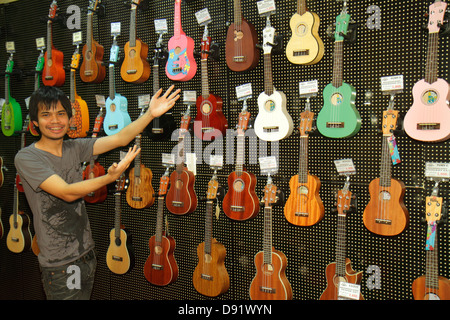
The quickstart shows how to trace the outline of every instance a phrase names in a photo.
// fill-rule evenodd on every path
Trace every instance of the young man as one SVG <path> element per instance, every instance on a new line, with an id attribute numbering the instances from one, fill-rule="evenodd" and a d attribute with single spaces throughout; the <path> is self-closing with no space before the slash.
<path id="1" fill-rule="evenodd" d="M 40 252 L 38 258 L 42 274 L 42 279 L 47 299 L 89 299 L 92 289 L 96 263 L 93 240 L 83 197 L 105 185 L 115 182 L 128 167 L 140 150 L 132 147 L 121 161 L 110 166 L 104 176 L 82 181 L 82 162 L 88 162 L 91 158 L 119 147 L 127 146 L 155 117 L 159 117 L 173 107 L 179 96 L 180 89 L 173 92 L 173 85 L 162 95 L 161 89 L 153 96 L 146 113 L 114 135 L 95 138 L 64 139 L 69 127 L 72 110 L 71 104 L 66 95 L 57 87 L 41 87 L 31 96 L 29 107 L 30 119 L 40 132 L 39 140 L 18 152 L 15 158 L 15 166 L 21 178 L 26 197 L 33 214 L 34 227 Z M 81 278 L 81 288 L 73 288 L 66 283 L 74 269 L 79 271 Z"/>

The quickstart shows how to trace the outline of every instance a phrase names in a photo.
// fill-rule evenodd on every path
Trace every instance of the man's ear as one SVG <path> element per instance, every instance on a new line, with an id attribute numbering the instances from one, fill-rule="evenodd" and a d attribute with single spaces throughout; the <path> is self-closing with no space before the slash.
<path id="1" fill-rule="evenodd" d="M 37 126 L 38 128 L 38 122 L 33 120 L 32 122 L 36 128 Z"/>

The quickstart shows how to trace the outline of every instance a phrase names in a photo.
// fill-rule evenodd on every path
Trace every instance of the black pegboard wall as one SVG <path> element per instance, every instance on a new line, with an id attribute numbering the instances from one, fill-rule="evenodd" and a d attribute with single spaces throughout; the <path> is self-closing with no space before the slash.
<path id="1" fill-rule="evenodd" d="M 395 96 L 395 107 L 403 116 L 413 102 L 411 93 L 413 85 L 424 76 L 427 31 L 421 27 L 427 22 L 425 14 L 431 1 L 348 1 L 348 12 L 358 24 L 356 42 L 344 44 L 344 81 L 354 86 L 357 92 L 356 105 L 362 119 L 361 130 L 353 137 L 346 139 L 328 139 L 316 132 L 309 137 L 309 171 L 321 180 L 320 195 L 325 206 L 325 218 L 312 227 L 300 227 L 289 224 L 283 215 L 283 206 L 274 207 L 274 246 L 287 256 L 287 277 L 293 289 L 294 300 L 318 299 L 326 286 L 325 269 L 328 263 L 335 261 L 336 217 L 331 211 L 335 202 L 335 194 L 343 185 L 343 178 L 337 175 L 333 159 L 353 158 L 358 173 L 352 177 L 351 191 L 358 196 L 358 209 L 347 217 L 347 251 L 354 270 L 363 272 L 361 290 L 365 300 L 412 299 L 411 285 L 413 280 L 425 272 L 425 226 L 421 221 L 424 215 L 424 199 L 431 192 L 432 184 L 424 178 L 425 162 L 449 162 L 449 141 L 436 144 L 420 143 L 403 134 L 396 136 L 402 162 L 392 168 L 392 175 L 404 182 L 407 188 L 404 201 L 410 215 L 410 226 L 397 237 L 383 237 L 370 233 L 364 226 L 362 219 L 363 210 L 369 200 L 368 183 L 379 175 L 381 144 L 380 126 L 382 113 L 387 107 L 389 98 L 380 91 L 380 77 L 400 74 L 404 75 L 404 91 Z M 121 201 L 122 221 L 132 233 L 137 263 L 127 275 L 114 275 L 106 265 L 105 257 L 109 242 L 109 233 L 114 224 L 114 200 L 111 194 L 104 203 L 87 206 L 99 259 L 92 299 L 209 299 L 197 293 L 192 284 L 192 275 L 197 263 L 196 246 L 204 240 L 204 225 L 205 203 L 200 200 L 196 212 L 183 216 L 176 216 L 165 210 L 171 235 L 176 239 L 175 255 L 180 271 L 177 281 L 165 287 L 157 287 L 148 283 L 143 274 L 143 266 L 149 254 L 148 241 L 155 231 L 156 219 L 156 203 L 148 209 L 136 210 L 127 205 L 124 194 Z M 224 113 L 230 128 L 235 128 L 242 104 L 236 100 L 235 86 L 251 82 L 254 96 L 248 102 L 249 110 L 254 117 L 258 114 L 257 97 L 264 89 L 263 58 L 252 71 L 240 73 L 230 71 L 225 64 L 225 46 L 227 26 L 233 21 L 233 1 L 182 1 L 182 26 L 187 35 L 193 38 L 198 51 L 203 30 L 196 21 L 195 12 L 207 7 L 213 21 L 208 28 L 213 41 L 220 43 L 219 61 L 208 60 L 208 73 L 211 92 L 223 98 Z M 311 110 L 317 114 L 323 104 L 322 90 L 331 81 L 334 42 L 326 32 L 342 9 L 342 1 L 307 1 L 309 10 L 320 16 L 319 35 L 324 43 L 325 55 L 316 65 L 300 66 L 291 64 L 283 53 L 272 55 L 274 86 L 287 95 L 287 108 L 297 127 L 306 101 L 298 93 L 298 82 L 318 79 L 319 94 L 311 99 Z M 213 219 L 213 236 L 227 248 L 225 264 L 231 280 L 230 289 L 218 299 L 249 299 L 248 289 L 255 272 L 253 257 L 262 247 L 263 217 L 262 211 L 252 220 L 241 222 L 232 221 L 221 212 L 219 219 Z M 0 6 L 3 21 L 0 42 L 16 41 L 15 69 L 33 70 L 39 53 L 35 48 L 35 38 L 46 36 L 46 25 L 40 19 L 47 17 L 50 1 L 23 0 L 18 3 Z M 10 253 L 3 238 L 0 242 L 0 284 L 0 299 L 43 299 L 37 260 L 32 252 L 17 254 Z M 111 45 L 110 22 L 121 22 L 122 31 L 117 40 L 123 57 L 123 48 L 128 39 L 130 13 L 128 1 L 103 0 L 106 10 L 105 18 L 94 16 L 94 37 L 105 49 L 104 60 L 108 61 Z M 163 37 L 166 44 L 173 31 L 174 1 L 149 0 L 147 9 L 137 11 L 137 37 L 149 45 L 149 61 L 151 66 L 157 36 L 154 31 L 153 19 L 167 19 L 169 33 Z M 7 233 L 15 173 L 13 158 L 20 146 L 20 137 L 1 137 L 0 154 L 9 170 L 5 172 L 5 182 L 0 192 L 3 225 Z M 289 196 L 289 178 L 298 172 L 299 135 L 295 133 L 279 143 L 279 170 L 273 181 Z M 158 142 L 144 136 L 142 142 L 142 161 L 153 173 L 152 187 L 157 191 L 164 169 L 161 163 L 161 153 L 170 153 L 178 141 Z M 152 78 L 139 85 L 124 82 L 116 68 L 116 91 L 127 97 L 129 114 L 134 121 L 138 116 L 138 95 L 152 93 Z M 272 26 L 282 35 L 284 48 L 291 35 L 289 20 L 296 10 L 296 1 L 276 0 L 276 14 L 271 17 Z M 198 158 L 195 188 L 198 197 L 204 197 L 212 171 L 200 155 L 210 143 L 191 140 L 191 148 Z M 96 93 L 108 96 L 108 74 L 101 84 L 84 84 L 77 75 L 77 92 L 89 104 L 91 128 L 98 111 L 95 100 Z M 54 46 L 64 52 L 64 61 L 67 66 L 75 48 L 72 44 L 72 31 L 63 25 L 55 24 L 53 34 Z M 249 138 L 246 147 L 246 168 L 257 176 L 257 195 L 262 196 L 267 177 L 260 174 L 259 164 L 248 159 L 257 159 L 261 144 L 254 144 Z M 12 78 L 12 94 L 21 104 L 25 115 L 24 99 L 30 95 L 34 86 L 34 77 Z M 256 1 L 242 0 L 243 16 L 256 27 L 260 42 L 266 18 L 258 16 Z M 440 225 L 440 274 L 449 278 L 448 249 L 448 225 Z M 448 38 L 441 36 L 439 74 L 444 79 L 448 74 Z M 81 17 L 83 36 L 85 40 L 87 1 L 58 1 L 61 14 L 73 3 L 83 9 Z M 197 55 L 198 72 L 191 81 L 175 83 L 180 89 L 201 92 L 200 60 Z M 375 265 L 381 272 L 381 288 L 369 289 L 367 285 L 371 275 L 365 271 Z M 366 23 L 372 14 L 366 10 L 372 5 L 378 6 L 381 13 L 380 29 L 368 27 Z M 220 185 L 227 187 L 227 175 L 234 170 L 234 165 L 227 163 L 217 172 Z M 105 168 L 119 159 L 119 149 L 98 158 Z M 181 101 L 172 109 L 177 126 L 186 106 Z M 171 84 L 160 63 L 160 85 L 165 89 Z M 25 197 L 20 195 L 20 206 L 31 215 Z M 441 184 L 441 193 L 448 202 L 448 184 Z M 6 65 L 7 54 L 0 50 L 0 65 Z M 27 145 L 37 139 L 27 133 Z M 62 90 L 69 92 L 68 76 Z M 191 111 L 194 119 L 196 111 L 194 105 Z"/>

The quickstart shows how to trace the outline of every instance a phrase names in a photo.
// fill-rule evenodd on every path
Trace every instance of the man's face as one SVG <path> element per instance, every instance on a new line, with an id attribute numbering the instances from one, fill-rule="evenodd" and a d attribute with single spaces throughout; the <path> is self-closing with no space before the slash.
<path id="1" fill-rule="evenodd" d="M 68 115 L 66 111 L 59 101 L 56 106 L 49 109 L 43 105 L 39 105 L 38 117 L 38 121 L 32 121 L 39 129 L 41 133 L 41 136 L 49 139 L 56 140 L 64 138 L 69 128 L 69 120 Z"/>

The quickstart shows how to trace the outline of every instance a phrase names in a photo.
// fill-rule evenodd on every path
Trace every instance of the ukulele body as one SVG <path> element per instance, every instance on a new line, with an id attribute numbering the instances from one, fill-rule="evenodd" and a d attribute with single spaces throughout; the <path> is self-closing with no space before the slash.
<path id="1" fill-rule="evenodd" d="M 114 100 L 108 97 L 106 103 L 106 113 L 103 124 L 104 133 L 108 135 L 112 135 L 122 130 L 126 126 L 131 123 L 131 119 L 128 113 L 127 108 L 128 105 L 126 97 L 116 93 Z"/>
<path id="2" fill-rule="evenodd" d="M 243 170 L 239 176 L 234 170 L 228 177 L 228 190 L 223 200 L 222 206 L 225 213 L 230 219 L 240 221 L 249 219 L 255 217 L 259 211 L 260 207 L 259 199 L 255 191 L 257 180 L 254 174 Z"/>
<path id="3" fill-rule="evenodd" d="M 124 274 L 131 270 L 134 265 L 134 255 L 132 245 L 131 236 L 127 230 L 122 228 L 120 230 L 120 235 L 118 240 L 115 235 L 116 231 L 114 227 L 110 232 L 110 244 L 107 251 L 106 256 L 107 265 L 110 270 L 114 273 L 119 274 Z"/>
<path id="4" fill-rule="evenodd" d="M 154 195 L 154 190 L 152 186 L 152 173 L 151 169 L 146 167 L 142 163 L 140 166 L 140 176 L 138 177 L 135 176 L 135 168 L 131 168 L 129 173 L 129 177 L 130 183 L 126 193 L 126 198 L 127 202 L 132 208 L 139 209 L 147 208 L 153 205 L 155 200 Z"/>
<path id="5" fill-rule="evenodd" d="M 104 53 L 104 47 L 97 42 L 96 40 L 92 39 L 91 42 L 91 49 L 89 52 L 87 44 L 85 44 L 82 51 L 83 61 L 80 68 L 80 77 L 83 82 L 90 83 L 101 83 L 105 79 L 106 73 L 106 67 L 102 64 Z"/>
<path id="6" fill-rule="evenodd" d="M 292 224 L 299 226 L 311 226 L 321 221 L 324 216 L 324 206 L 319 194 L 321 183 L 319 179 L 314 175 L 307 174 L 307 183 L 300 183 L 297 175 L 292 176 L 289 183 L 290 189 L 290 194 L 286 202 L 284 209 L 284 214 L 287 220 Z"/>
<path id="7" fill-rule="evenodd" d="M 177 215 L 181 215 L 193 212 L 197 206 L 197 197 L 194 188 L 195 178 L 194 174 L 185 167 L 179 172 L 176 170 L 170 174 L 170 187 L 167 194 L 166 199 L 166 206 L 168 210 L 172 213 Z"/>
<path id="8" fill-rule="evenodd" d="M 222 98 L 216 95 L 210 94 L 206 98 L 201 95 L 197 98 L 196 104 L 197 108 L 197 112 L 194 124 L 194 134 L 200 139 L 206 141 L 211 141 L 217 138 L 225 137 L 226 131 L 228 127 L 228 123 L 222 111 L 222 107 L 223 103 Z"/>
<path id="9" fill-rule="evenodd" d="M 450 300 L 450 280 L 444 277 L 438 275 L 438 288 L 427 288 L 426 283 L 426 274 L 417 278 L 413 281 L 412 288 L 413 296 L 414 300 Z"/>
<path id="10" fill-rule="evenodd" d="M 409 214 L 403 202 L 405 187 L 404 183 L 396 179 L 392 178 L 391 179 L 390 187 L 384 187 L 380 185 L 380 178 L 375 178 L 369 185 L 370 200 L 363 213 L 363 220 L 364 224 L 368 230 L 379 235 L 390 236 L 394 236 L 400 234 L 409 224 Z"/>
<path id="11" fill-rule="evenodd" d="M 22 111 L 19 103 L 13 98 L 9 96 L 9 104 L 4 103 L 2 107 L 2 115 L 1 120 L 2 118 L 1 125 L 2 131 L 5 136 L 11 136 L 22 130 Z"/>
<path id="12" fill-rule="evenodd" d="M 187 81 L 191 79 L 195 76 L 197 69 L 197 64 L 194 58 L 193 53 L 195 44 L 193 39 L 183 34 L 178 37 L 173 37 L 169 39 L 168 46 L 169 54 L 167 59 L 165 71 L 168 78 L 175 81 Z"/>
<path id="13" fill-rule="evenodd" d="M 97 161 L 94 161 L 93 167 L 89 164 L 85 169 L 83 172 L 83 180 L 91 179 L 94 178 L 105 175 L 105 170 L 103 166 Z M 89 203 L 93 204 L 94 203 L 100 203 L 105 201 L 108 193 L 106 185 L 91 193 L 89 194 L 84 197 L 84 200 Z"/>
<path id="14" fill-rule="evenodd" d="M 64 56 L 62 52 L 54 48 L 51 48 L 51 59 L 48 61 L 47 56 L 48 50 L 44 55 L 45 63 L 44 68 L 42 72 L 42 81 L 45 86 L 54 86 L 61 87 L 65 82 L 65 71 L 63 67 L 64 63 Z"/>
<path id="15" fill-rule="evenodd" d="M 20 211 L 17 215 L 17 224 L 14 223 L 14 214 L 11 215 L 9 220 L 10 228 L 7 237 L 7 246 L 10 251 L 16 253 L 20 253 L 29 250 L 31 246 L 31 235 L 29 227 L 30 225 L 30 221 L 29 217 L 25 214 Z"/>
<path id="16" fill-rule="evenodd" d="M 258 64 L 260 57 L 260 53 L 256 46 L 258 39 L 257 33 L 254 26 L 242 18 L 239 28 L 234 22 L 228 28 L 226 42 L 225 55 L 227 66 L 233 71 L 238 72 L 250 70 L 254 69 Z"/>
<path id="17" fill-rule="evenodd" d="M 151 68 L 147 60 L 148 50 L 148 45 L 140 40 L 141 39 L 136 39 L 136 47 L 130 47 L 130 42 L 127 42 L 124 47 L 125 57 L 121 66 L 121 76 L 124 81 L 134 83 L 142 83 L 146 81 L 150 76 Z"/>
<path id="18" fill-rule="evenodd" d="M 67 134 L 70 138 L 82 138 L 86 137 L 89 130 L 89 110 L 86 102 L 78 96 L 77 96 L 72 104 L 72 117 L 70 120 L 70 125 Z"/>
<path id="19" fill-rule="evenodd" d="M 193 274 L 193 284 L 195 288 L 200 294 L 211 297 L 216 297 L 224 293 L 229 289 L 230 283 L 229 276 L 224 264 L 226 253 L 225 247 L 215 239 L 213 237 L 211 245 L 211 254 L 207 254 L 204 252 L 205 242 L 200 243 L 197 248 L 198 262 Z"/>
<path id="20" fill-rule="evenodd" d="M 176 244 L 172 236 L 164 235 L 162 236 L 160 245 L 156 241 L 156 236 L 154 235 L 149 240 L 149 244 L 150 254 L 144 265 L 144 274 L 147 280 L 151 283 L 158 286 L 165 286 L 176 281 L 179 273 L 178 266 L 174 256 L 174 252 Z"/>
<path id="21" fill-rule="evenodd" d="M 325 273 L 326 274 L 327 286 L 326 288 L 320 297 L 320 300 L 338 300 L 339 284 L 341 282 L 346 282 L 354 284 L 360 284 L 362 276 L 362 272 L 355 272 L 352 268 L 350 259 L 346 258 L 345 267 L 345 271 L 346 273 L 344 277 L 336 276 L 336 262 L 330 263 L 327 267 Z M 364 300 L 362 293 L 359 300 Z"/>

